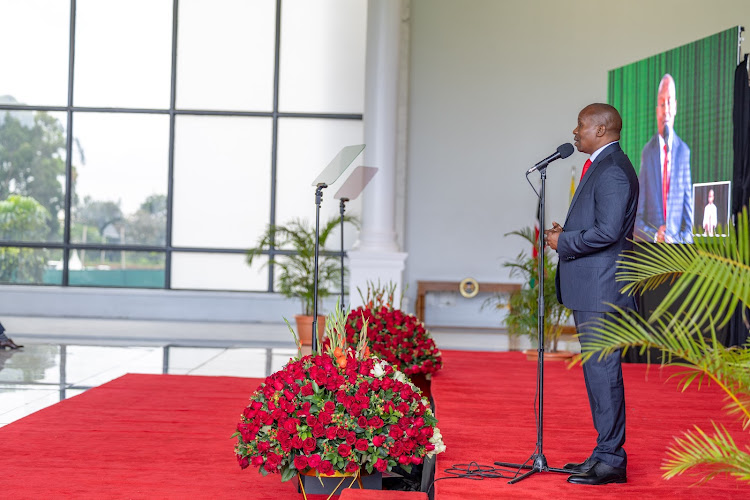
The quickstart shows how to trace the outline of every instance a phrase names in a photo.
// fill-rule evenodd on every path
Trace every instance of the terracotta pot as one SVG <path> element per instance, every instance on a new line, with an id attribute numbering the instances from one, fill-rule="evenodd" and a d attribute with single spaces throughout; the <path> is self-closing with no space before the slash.
<path id="1" fill-rule="evenodd" d="M 313 316 L 301 315 L 296 315 L 295 317 L 297 328 L 297 334 L 302 345 L 312 345 L 312 332 Z M 325 316 L 319 315 L 317 320 L 318 322 L 318 339 L 322 338 L 325 330 Z"/>
<path id="2" fill-rule="evenodd" d="M 549 352 L 545 350 L 544 357 L 544 361 L 566 361 L 571 359 L 575 354 L 569 351 L 563 351 Z M 527 360 L 531 360 L 536 361 L 538 358 L 538 349 L 528 349 L 524 351 Z"/>

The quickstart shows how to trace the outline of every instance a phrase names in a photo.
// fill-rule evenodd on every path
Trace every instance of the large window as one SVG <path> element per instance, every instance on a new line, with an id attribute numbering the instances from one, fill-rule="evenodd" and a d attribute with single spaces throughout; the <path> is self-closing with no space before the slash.
<path id="1" fill-rule="evenodd" d="M 245 251 L 256 243 L 268 224 L 285 223 L 296 217 L 313 220 L 315 213 L 313 180 L 343 146 L 362 142 L 366 15 L 365 0 L 0 0 L 0 43 L 4 48 L 0 87 L 0 283 L 220 290 L 273 290 L 273 271 L 262 258 L 251 267 L 245 263 Z M 329 199 L 323 206 L 323 217 L 335 216 L 339 205 Z M 360 206 L 353 201 L 346 212 L 356 214 Z M 346 234 L 349 245 L 357 234 Z"/>

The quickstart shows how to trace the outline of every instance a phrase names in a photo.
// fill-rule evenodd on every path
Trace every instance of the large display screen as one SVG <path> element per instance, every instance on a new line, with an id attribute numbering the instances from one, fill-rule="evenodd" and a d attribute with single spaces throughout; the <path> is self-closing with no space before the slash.
<path id="1" fill-rule="evenodd" d="M 722 233 L 729 223 L 731 186 L 733 163 L 733 132 L 732 119 L 734 72 L 739 62 L 741 29 L 740 26 L 610 71 L 608 75 L 608 102 L 621 112 L 623 120 L 621 145 L 631 160 L 639 176 L 640 194 L 635 233 L 637 239 L 657 242 L 690 243 L 697 237 Z"/>

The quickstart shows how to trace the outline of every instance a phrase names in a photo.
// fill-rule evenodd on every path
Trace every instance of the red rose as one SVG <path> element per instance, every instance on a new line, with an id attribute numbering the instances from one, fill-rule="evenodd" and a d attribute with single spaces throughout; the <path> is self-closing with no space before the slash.
<path id="1" fill-rule="evenodd" d="M 326 437 L 328 440 L 332 440 L 336 438 L 337 436 L 337 428 L 335 427 L 329 427 L 325 429 Z"/>
<path id="2" fill-rule="evenodd" d="M 351 446 L 347 444 L 340 444 L 337 449 L 338 454 L 342 457 L 346 457 L 350 455 L 351 453 Z"/>
<path id="3" fill-rule="evenodd" d="M 422 462 L 422 458 L 421 458 L 417 456 L 412 456 L 411 459 L 412 464 L 419 464 Z"/>
<path id="4" fill-rule="evenodd" d="M 249 462 L 247 456 L 237 455 L 237 459 L 240 467 L 242 468 L 240 469 L 245 469 L 249 466 Z M 262 462 L 262 457 L 261 460 Z"/>
<path id="5" fill-rule="evenodd" d="M 367 418 L 363 416 L 360 416 L 357 421 L 358 426 L 362 428 L 364 428 L 367 426 L 368 422 Z"/>
<path id="6" fill-rule="evenodd" d="M 301 470 L 305 469 L 308 465 L 308 461 L 306 457 L 304 456 L 298 456 L 294 458 L 294 465 L 297 470 Z"/>
<path id="7" fill-rule="evenodd" d="M 342 439 L 346 437 L 348 435 L 348 431 L 343 427 L 339 427 L 337 430 L 337 437 Z"/>
<path id="8" fill-rule="evenodd" d="M 312 385 L 312 384 L 309 383 L 307 384 L 301 388 L 300 393 L 303 396 L 311 396 L 314 392 Z"/>
<path id="9" fill-rule="evenodd" d="M 264 461 L 263 457 L 259 455 L 255 455 L 257 456 L 253 456 L 252 461 L 252 465 L 256 467 L 261 467 L 259 466 L 263 465 Z"/>
<path id="10" fill-rule="evenodd" d="M 258 451 L 261 453 L 265 453 L 269 451 L 270 447 L 270 443 L 267 441 L 259 441 L 257 444 Z"/>
<path id="11" fill-rule="evenodd" d="M 350 444 L 348 445 L 353 446 L 355 444 L 356 440 L 356 436 L 354 432 L 349 432 L 346 437 L 345 439 L 347 444 Z"/>
<path id="12" fill-rule="evenodd" d="M 291 445 L 295 448 L 300 450 L 303 446 L 303 441 L 300 436 L 296 435 L 292 438 L 291 443 Z"/>
<path id="13" fill-rule="evenodd" d="M 317 422 L 316 416 L 310 415 L 306 417 L 306 424 L 311 427 L 315 426 Z"/>
<path id="14" fill-rule="evenodd" d="M 280 463 L 282 459 L 282 457 L 271 451 L 266 458 L 266 463 L 264 467 L 267 472 L 274 472 Z"/>
<path id="15" fill-rule="evenodd" d="M 283 425 L 284 429 L 290 433 L 293 433 L 297 431 L 297 419 L 288 419 Z"/>
<path id="16" fill-rule="evenodd" d="M 383 472 L 387 470 L 387 466 L 388 466 L 387 462 L 381 458 L 379 458 L 375 463 L 374 465 L 375 469 L 379 471 L 379 472 Z"/>
<path id="17" fill-rule="evenodd" d="M 330 413 L 324 412 L 326 413 L 320 413 L 318 416 L 318 421 L 320 424 L 327 425 L 331 423 L 332 421 L 332 416 Z"/>
<path id="18" fill-rule="evenodd" d="M 383 435 L 377 435 L 372 438 L 373 444 L 376 447 L 381 447 L 384 443 L 386 441 L 386 437 Z"/>
<path id="19" fill-rule="evenodd" d="M 359 465 L 356 461 L 352 461 L 347 463 L 345 470 L 346 472 L 350 473 L 354 472 L 359 469 Z"/>
<path id="20" fill-rule="evenodd" d="M 319 454 L 315 454 L 308 457 L 307 462 L 308 462 L 308 466 L 312 468 L 317 468 L 321 463 L 321 457 Z"/>
<path id="21" fill-rule="evenodd" d="M 333 470 L 333 466 L 331 462 L 327 460 L 323 460 L 318 467 L 318 471 L 322 474 L 330 474 Z"/>
<path id="22" fill-rule="evenodd" d="M 319 438 L 324 436 L 326 431 L 325 427 L 322 424 L 318 424 L 313 427 L 312 433 L 315 438 Z"/>
<path id="23" fill-rule="evenodd" d="M 329 413 L 333 413 L 335 410 L 335 403 L 334 403 L 331 401 L 326 401 L 325 405 L 324 403 L 324 408 L 325 412 Z"/>
<path id="24" fill-rule="evenodd" d="M 308 454 L 313 450 L 314 450 L 317 444 L 315 439 L 311 437 L 304 439 L 303 446 L 303 451 L 307 454 Z"/>
<path id="25" fill-rule="evenodd" d="M 399 441 L 396 441 L 393 445 L 390 450 L 390 455 L 394 457 L 397 457 L 403 454 L 404 450 L 403 444 Z"/>
<path id="26" fill-rule="evenodd" d="M 376 428 L 381 428 L 384 424 L 384 422 L 380 417 L 376 416 L 369 419 L 368 424 L 370 426 Z"/>
<path id="27" fill-rule="evenodd" d="M 411 460 L 409 456 L 405 455 L 402 455 L 398 457 L 398 460 L 399 464 L 403 465 L 406 464 L 410 464 Z"/>
<path id="28" fill-rule="evenodd" d="M 251 424 L 239 423 L 237 429 L 240 433 L 242 438 L 246 443 L 253 440 L 255 437 L 255 433 L 251 431 L 253 427 Z"/>
<path id="29" fill-rule="evenodd" d="M 369 448 L 368 441 L 365 439 L 358 439 L 355 444 L 355 448 L 360 451 L 365 451 Z"/>

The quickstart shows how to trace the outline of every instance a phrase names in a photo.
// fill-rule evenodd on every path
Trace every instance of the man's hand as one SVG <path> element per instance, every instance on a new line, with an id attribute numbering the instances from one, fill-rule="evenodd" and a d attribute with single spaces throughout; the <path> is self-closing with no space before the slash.
<path id="1" fill-rule="evenodd" d="M 655 242 L 665 242 L 665 237 L 666 227 L 667 226 L 663 225 L 658 228 L 658 231 L 656 235 Z"/>
<path id="2" fill-rule="evenodd" d="M 544 236 L 546 244 L 551 248 L 556 251 L 558 242 L 559 234 L 563 232 L 563 228 L 556 222 L 553 222 L 552 229 L 544 230 Z"/>

